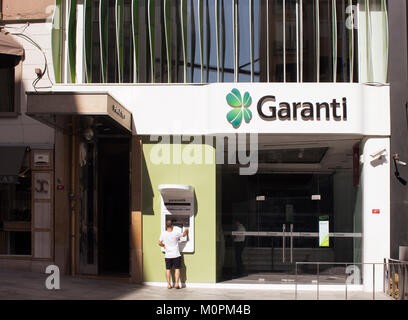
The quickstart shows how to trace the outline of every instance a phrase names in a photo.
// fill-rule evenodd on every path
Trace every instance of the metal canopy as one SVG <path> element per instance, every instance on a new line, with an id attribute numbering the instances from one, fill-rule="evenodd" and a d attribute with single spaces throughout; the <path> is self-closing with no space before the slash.
<path id="1" fill-rule="evenodd" d="M 72 134 L 72 124 L 73 118 L 79 118 L 81 122 L 89 124 L 96 132 L 113 134 L 132 133 L 132 114 L 115 99 L 107 93 L 89 93 L 67 92 L 27 92 L 27 115 L 52 127 L 61 130 L 65 133 Z"/>

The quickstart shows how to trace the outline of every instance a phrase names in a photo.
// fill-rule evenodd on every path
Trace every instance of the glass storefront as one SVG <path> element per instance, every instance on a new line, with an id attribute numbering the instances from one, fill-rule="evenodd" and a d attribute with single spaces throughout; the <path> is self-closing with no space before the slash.
<path id="1" fill-rule="evenodd" d="M 255 176 L 240 176 L 236 170 L 227 165 L 220 166 L 220 175 L 222 200 L 220 221 L 224 240 L 224 254 L 221 280 L 248 281 L 257 281 L 261 279 L 281 282 L 281 277 L 294 276 L 296 262 L 361 262 L 362 233 L 361 226 L 360 190 L 353 165 L 353 148 L 358 141 L 345 141 L 317 147 L 302 148 L 292 147 L 259 151 L 260 168 Z M 321 229 L 320 221 L 328 221 L 330 235 L 328 244 L 324 245 L 318 240 Z M 236 242 L 242 242 L 240 249 Z"/>
<path id="2" fill-rule="evenodd" d="M 29 153 L 26 153 L 21 168 L 17 168 L 16 175 L 0 176 L 0 255 L 31 255 L 31 173 L 29 161 Z M 8 159 L 13 159 L 18 163 L 18 157 L 7 157 L 7 155 L 2 155 Z"/>

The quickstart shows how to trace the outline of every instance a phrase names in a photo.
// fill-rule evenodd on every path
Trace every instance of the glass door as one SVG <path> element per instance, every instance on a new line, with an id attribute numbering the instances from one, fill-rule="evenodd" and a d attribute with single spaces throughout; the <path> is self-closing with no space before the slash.
<path id="1" fill-rule="evenodd" d="M 266 177 L 262 177 L 271 180 L 260 185 L 264 194 L 262 198 L 257 196 L 259 221 L 259 230 L 271 237 L 270 242 L 274 252 L 272 256 L 273 261 L 271 272 L 284 272 L 288 274 L 293 274 L 295 270 L 295 262 L 325 261 L 330 258 L 330 249 L 319 248 L 319 219 L 326 215 L 328 220 L 332 213 L 332 190 L 331 175 L 317 174 L 282 174 Z"/>

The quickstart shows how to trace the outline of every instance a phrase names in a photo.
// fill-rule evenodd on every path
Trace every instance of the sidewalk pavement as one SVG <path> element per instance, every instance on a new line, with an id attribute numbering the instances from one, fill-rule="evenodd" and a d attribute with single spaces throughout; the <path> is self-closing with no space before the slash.
<path id="1" fill-rule="evenodd" d="M 198 288 L 168 289 L 164 287 L 143 286 L 120 282 L 95 279 L 89 279 L 61 276 L 60 284 L 61 290 L 50 290 L 46 289 L 45 282 L 49 275 L 45 274 L 34 273 L 15 271 L 0 271 L 0 300 L 186 300 L 295 300 L 295 292 L 287 290 L 283 291 L 277 290 L 260 289 L 210 288 Z M 341 291 L 320 291 L 319 298 L 323 300 L 345 300 L 345 293 Z M 373 293 L 360 292 L 348 292 L 348 300 L 373 300 Z M 316 300 L 317 296 L 316 291 L 298 291 L 298 300 Z M 376 293 L 375 300 L 388 300 L 391 299 L 382 293 Z"/>

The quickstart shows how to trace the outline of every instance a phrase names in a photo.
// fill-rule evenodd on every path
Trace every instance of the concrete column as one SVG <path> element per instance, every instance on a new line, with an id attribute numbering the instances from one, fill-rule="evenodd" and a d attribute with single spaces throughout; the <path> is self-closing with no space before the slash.
<path id="1" fill-rule="evenodd" d="M 363 140 L 362 145 L 364 163 L 362 167 L 362 174 L 361 178 L 363 190 L 363 203 L 362 207 L 363 225 L 363 263 L 382 263 L 384 258 L 388 258 L 390 254 L 390 161 L 392 161 L 390 154 L 390 139 L 386 137 L 384 138 L 367 138 Z M 364 286 L 364 291 L 373 291 L 373 265 L 366 265 L 362 267 Z M 382 291 L 383 287 L 383 269 L 381 265 L 377 265 L 375 269 L 375 291 Z M 384 156 L 379 159 L 371 156 L 371 155 L 385 149 Z M 379 210 L 379 213 L 373 213 L 373 210 Z"/>

